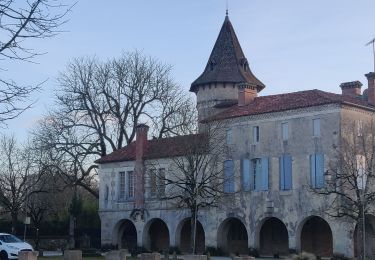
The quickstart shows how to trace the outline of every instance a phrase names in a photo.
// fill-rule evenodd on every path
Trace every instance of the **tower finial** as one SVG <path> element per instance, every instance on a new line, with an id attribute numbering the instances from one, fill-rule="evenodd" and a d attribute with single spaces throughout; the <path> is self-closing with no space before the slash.
<path id="1" fill-rule="evenodd" d="M 228 0 L 226 2 L 226 16 L 228 16 Z"/>

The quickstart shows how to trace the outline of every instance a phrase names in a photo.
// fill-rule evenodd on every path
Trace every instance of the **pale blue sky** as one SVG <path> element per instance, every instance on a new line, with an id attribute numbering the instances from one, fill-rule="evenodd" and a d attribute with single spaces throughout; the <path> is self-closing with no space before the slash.
<path id="1" fill-rule="evenodd" d="M 79 0 L 70 15 L 70 20 L 64 27 L 65 32 L 54 38 L 29 44 L 39 50 L 48 53 L 36 59 L 39 64 L 7 63 L 8 75 L 22 83 L 35 83 L 48 79 L 42 92 L 34 96 L 39 99 L 35 106 L 25 114 L 9 123 L 9 131 L 15 131 L 18 136 L 24 137 L 29 129 L 52 105 L 53 89 L 58 88 L 56 78 L 59 72 L 63 71 L 69 60 L 76 57 L 95 55 L 104 60 L 120 55 L 122 51 L 142 50 L 144 54 L 152 56 L 172 65 L 174 78 L 188 91 L 191 82 L 196 79 L 203 70 L 225 17 L 226 0 L 135 0 L 106 0 Z M 316 0 L 312 1 L 294 0 L 229 0 L 229 16 L 253 72 L 267 86 L 259 95 L 283 93 L 316 88 L 326 91 L 340 93 L 339 84 L 346 81 L 360 80 L 366 86 L 367 84 L 364 74 L 373 70 L 371 48 L 363 46 L 375 36 L 375 0 Z"/>

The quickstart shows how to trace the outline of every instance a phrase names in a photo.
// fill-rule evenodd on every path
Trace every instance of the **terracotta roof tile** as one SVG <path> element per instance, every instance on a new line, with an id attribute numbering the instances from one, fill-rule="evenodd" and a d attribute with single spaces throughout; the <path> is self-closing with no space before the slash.
<path id="1" fill-rule="evenodd" d="M 188 153 L 193 146 L 195 150 L 198 147 L 205 149 L 207 142 L 205 135 L 199 134 L 195 134 L 193 135 L 188 135 L 148 140 L 147 148 L 145 152 L 144 159 L 155 159 L 173 157 L 180 156 L 184 155 Z M 135 161 L 136 157 L 136 143 L 135 141 L 130 144 L 103 157 L 95 161 L 100 164 L 115 162 L 128 161 Z"/>
<path id="2" fill-rule="evenodd" d="M 322 91 L 314 89 L 315 90 L 311 90 L 289 93 L 257 97 L 249 104 L 245 106 L 241 106 L 235 105 L 221 112 L 216 115 L 205 120 L 206 122 L 216 120 L 237 117 L 253 115 L 276 112 L 321 105 L 336 103 L 345 103 L 350 105 L 366 107 L 370 109 L 375 109 L 366 102 L 356 98 Z"/>

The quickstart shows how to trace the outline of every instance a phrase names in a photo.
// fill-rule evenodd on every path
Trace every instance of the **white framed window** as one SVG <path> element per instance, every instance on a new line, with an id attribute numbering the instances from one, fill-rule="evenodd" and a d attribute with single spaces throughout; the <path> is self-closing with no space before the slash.
<path id="1" fill-rule="evenodd" d="M 287 122 L 281 124 L 282 139 L 283 141 L 287 141 L 289 137 L 289 126 Z"/>
<path id="2" fill-rule="evenodd" d="M 260 139 L 260 135 L 259 126 L 253 126 L 253 143 L 258 143 Z"/>
<path id="3" fill-rule="evenodd" d="M 127 198 L 130 199 L 134 198 L 134 171 L 128 171 L 127 174 L 127 194 L 128 194 Z"/>
<path id="4" fill-rule="evenodd" d="M 313 119 L 313 136 L 318 137 L 319 137 L 321 133 L 320 128 L 320 119 Z"/>
<path id="5" fill-rule="evenodd" d="M 229 145 L 233 144 L 233 132 L 230 128 L 230 130 L 227 130 L 226 133 L 226 139 L 227 145 Z"/>
<path id="6" fill-rule="evenodd" d="M 150 169 L 150 196 L 152 197 L 156 197 L 157 195 L 157 178 L 156 169 Z"/>
<path id="7" fill-rule="evenodd" d="M 126 174 L 123 170 L 123 172 L 119 172 L 119 200 L 125 200 L 126 196 Z"/>

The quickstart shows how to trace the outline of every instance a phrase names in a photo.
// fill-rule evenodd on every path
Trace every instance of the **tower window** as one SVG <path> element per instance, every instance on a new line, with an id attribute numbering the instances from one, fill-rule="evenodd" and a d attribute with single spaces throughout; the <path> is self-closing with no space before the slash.
<path id="1" fill-rule="evenodd" d="M 213 60 L 210 60 L 209 64 L 210 70 L 211 72 L 214 68 L 214 66 L 215 64 Z"/>

